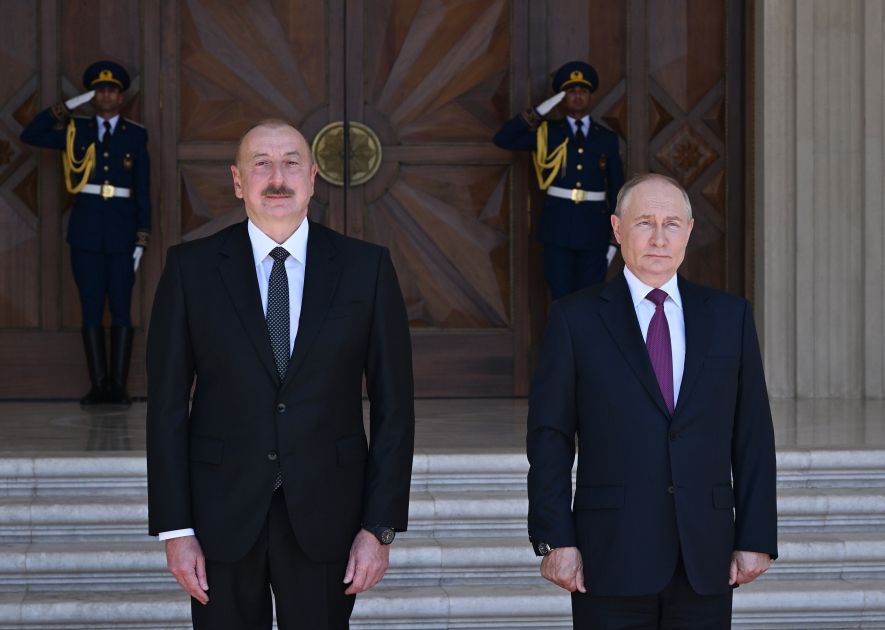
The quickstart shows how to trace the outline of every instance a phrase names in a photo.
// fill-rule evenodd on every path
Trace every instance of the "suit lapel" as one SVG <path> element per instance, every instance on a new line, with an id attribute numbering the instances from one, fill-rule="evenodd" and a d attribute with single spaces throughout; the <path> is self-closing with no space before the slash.
<path id="1" fill-rule="evenodd" d="M 606 303 L 600 308 L 600 314 L 607 329 L 640 382 L 664 414 L 670 416 L 655 376 L 641 332 L 627 282 L 624 276 L 621 274 L 605 286 L 600 294 L 601 299 Z"/>
<path id="2" fill-rule="evenodd" d="M 313 341 L 322 325 L 336 288 L 340 272 L 340 265 L 336 258 L 336 249 L 330 240 L 326 228 L 311 221 L 308 238 L 307 255 L 301 313 L 293 351 L 283 383 L 283 388 L 289 384 L 302 365 Z"/>
<path id="3" fill-rule="evenodd" d="M 680 388 L 676 410 L 676 415 L 683 407 L 699 375 L 709 348 L 712 334 L 713 320 L 712 314 L 706 302 L 706 293 L 699 287 L 686 281 L 680 276 L 678 280 L 680 294 L 682 299 L 686 341 L 686 353 L 682 383 Z"/>
<path id="4" fill-rule="evenodd" d="M 221 257 L 218 269 L 239 318 L 262 363 L 275 382 L 279 380 L 274 361 L 259 291 L 253 252 L 247 229 L 247 222 L 243 221 L 232 229 L 219 250 Z"/>

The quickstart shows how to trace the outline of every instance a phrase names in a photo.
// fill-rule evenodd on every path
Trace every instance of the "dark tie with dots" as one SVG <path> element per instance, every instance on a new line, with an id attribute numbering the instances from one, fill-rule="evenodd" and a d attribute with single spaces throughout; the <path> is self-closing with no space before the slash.
<path id="1" fill-rule="evenodd" d="M 274 261 L 269 280 L 268 288 L 266 320 L 277 370 L 281 383 L 285 375 L 290 356 L 290 314 L 289 289 L 285 261 L 289 256 L 288 251 L 281 247 L 275 247 L 270 254 Z M 282 478 L 281 471 L 278 472 L 274 485 L 274 491 L 282 485 Z"/>
<path id="2" fill-rule="evenodd" d="M 659 289 L 653 289 L 645 298 L 655 304 L 655 312 L 650 322 L 646 338 L 647 349 L 661 391 L 668 410 L 672 414 L 675 408 L 674 397 L 672 351 L 670 334 L 668 322 L 664 309 L 664 302 L 668 296 L 666 292 Z"/>
<path id="3" fill-rule="evenodd" d="M 109 144 L 112 133 L 111 132 L 111 125 L 109 121 L 104 121 L 103 125 L 104 127 L 104 134 L 102 140 L 102 146 L 106 148 Z"/>
<path id="4" fill-rule="evenodd" d="M 267 308 L 266 319 L 274 357 L 278 374 L 282 382 L 285 375 L 290 355 L 290 312 L 289 291 L 285 260 L 289 257 L 289 253 L 282 247 L 276 247 L 269 254 L 274 260 L 269 280 L 267 299 Z"/>
<path id="5" fill-rule="evenodd" d="M 576 127 L 575 138 L 578 146 L 583 147 L 585 143 L 585 134 L 583 130 L 584 121 L 581 119 L 576 119 L 575 122 Z"/>

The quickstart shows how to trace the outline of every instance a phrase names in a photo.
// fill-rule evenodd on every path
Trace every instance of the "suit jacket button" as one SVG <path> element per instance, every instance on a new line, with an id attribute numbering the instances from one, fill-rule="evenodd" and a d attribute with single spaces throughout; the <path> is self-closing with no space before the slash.
<path id="1" fill-rule="evenodd" d="M 281 413 L 285 413 L 287 408 L 285 404 L 283 403 L 279 403 L 276 408 L 277 412 L 283 414 Z"/>
<path id="2" fill-rule="evenodd" d="M 669 437 L 671 441 L 675 441 L 677 439 L 678 435 L 679 434 L 675 431 L 671 431 L 669 434 Z"/>
<path id="3" fill-rule="evenodd" d="M 276 451 L 268 451 L 267 456 L 268 460 L 273 461 L 277 460 L 278 455 Z"/>
<path id="4" fill-rule="evenodd" d="M 675 487 L 671 485 L 671 486 L 668 487 L 667 490 L 669 494 L 675 494 Z"/>

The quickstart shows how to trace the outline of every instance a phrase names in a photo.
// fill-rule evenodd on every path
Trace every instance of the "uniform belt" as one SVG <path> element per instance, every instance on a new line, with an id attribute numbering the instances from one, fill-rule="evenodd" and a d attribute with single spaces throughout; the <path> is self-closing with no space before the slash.
<path id="1" fill-rule="evenodd" d="M 87 184 L 79 191 L 82 193 L 98 195 L 105 199 L 108 199 L 113 197 L 128 198 L 131 196 L 131 190 L 128 188 L 119 187 L 108 184 L 96 185 L 98 184 Z"/>
<path id="2" fill-rule="evenodd" d="M 547 194 L 554 197 L 573 200 L 576 203 L 587 201 L 606 201 L 606 191 L 592 191 L 580 189 L 572 189 L 562 188 L 554 186 L 550 186 L 547 190 Z"/>

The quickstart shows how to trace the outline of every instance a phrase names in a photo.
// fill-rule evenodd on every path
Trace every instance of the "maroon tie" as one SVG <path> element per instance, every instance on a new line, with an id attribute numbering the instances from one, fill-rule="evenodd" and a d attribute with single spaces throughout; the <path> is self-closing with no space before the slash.
<path id="1" fill-rule="evenodd" d="M 645 298 L 655 304 L 655 312 L 650 322 L 646 338 L 647 349 L 661 391 L 668 410 L 672 415 L 675 408 L 673 386 L 673 374 L 672 351 L 669 327 L 664 308 L 664 302 L 668 296 L 666 292 L 659 289 L 653 289 Z"/>

